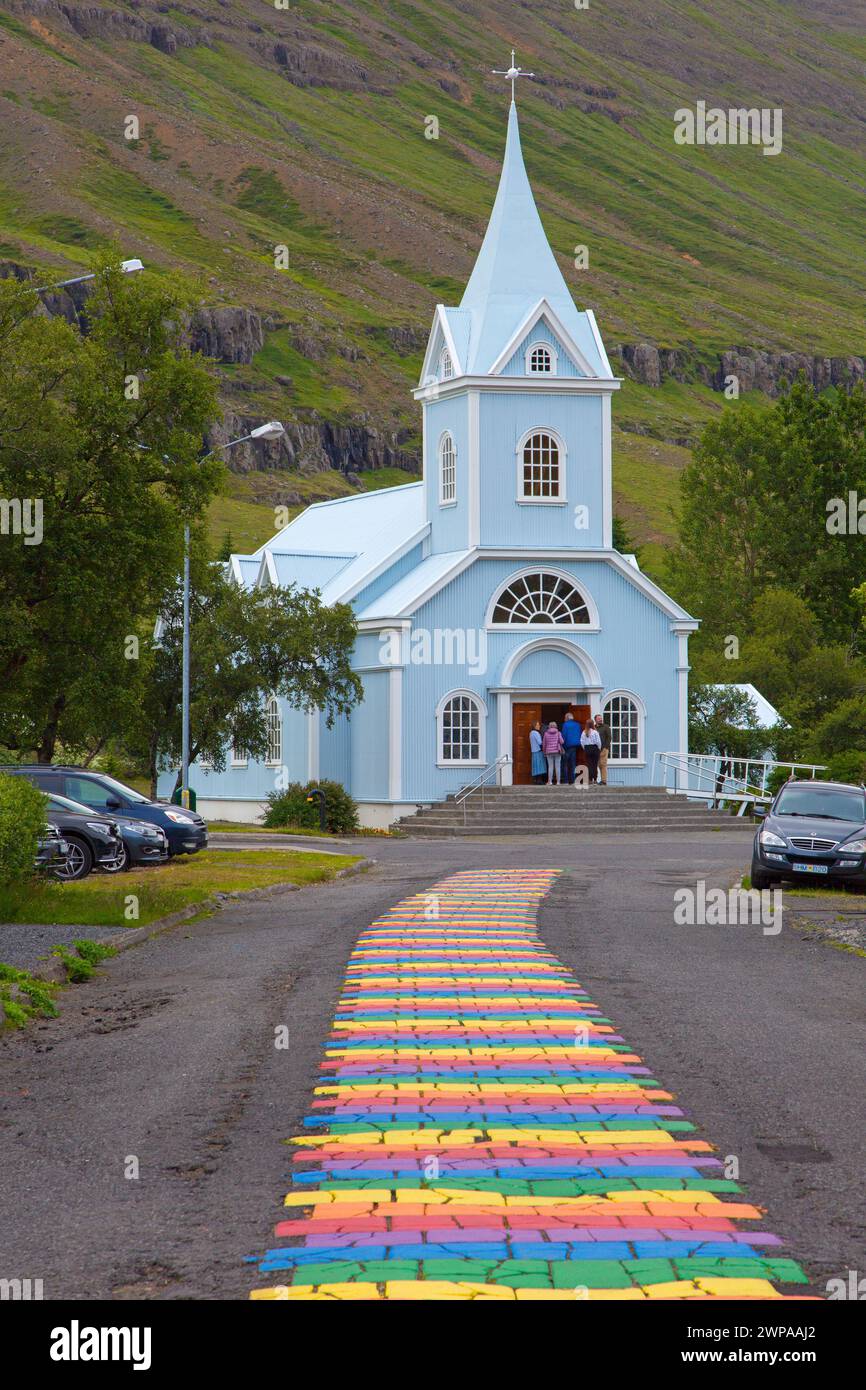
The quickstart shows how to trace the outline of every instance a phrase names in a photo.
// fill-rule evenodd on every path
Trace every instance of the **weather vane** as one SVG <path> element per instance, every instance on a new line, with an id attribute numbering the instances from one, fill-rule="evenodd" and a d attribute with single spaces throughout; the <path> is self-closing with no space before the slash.
<path id="1" fill-rule="evenodd" d="M 513 103 L 515 96 L 515 80 L 521 77 L 535 77 L 534 72 L 530 72 L 523 70 L 515 64 L 515 49 L 511 50 L 511 67 L 507 70 L 492 70 L 494 75 L 500 75 L 504 76 L 511 81 L 511 94 Z"/>

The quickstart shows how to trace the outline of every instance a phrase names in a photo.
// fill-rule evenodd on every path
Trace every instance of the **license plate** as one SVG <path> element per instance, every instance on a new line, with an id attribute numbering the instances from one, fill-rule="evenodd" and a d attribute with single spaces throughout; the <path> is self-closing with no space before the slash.
<path id="1" fill-rule="evenodd" d="M 806 873 L 827 874 L 829 865 L 817 863 L 795 863 L 791 866 L 795 872 Z"/>

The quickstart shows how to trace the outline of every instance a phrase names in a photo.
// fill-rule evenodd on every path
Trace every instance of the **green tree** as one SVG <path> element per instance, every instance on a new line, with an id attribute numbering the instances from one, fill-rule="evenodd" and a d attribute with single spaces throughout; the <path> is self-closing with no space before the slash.
<path id="1" fill-rule="evenodd" d="M 8 525 L 0 539 L 0 582 L 4 608 L 0 636 L 0 743 L 13 750 L 36 749 L 40 760 L 50 762 L 59 736 L 95 745 L 117 726 L 135 682 L 129 639 L 141 633 L 143 615 L 156 610 L 168 578 L 181 568 L 183 520 L 200 515 L 218 486 L 223 465 L 216 459 L 200 459 L 202 435 L 217 414 L 215 384 L 204 363 L 185 346 L 182 325 L 191 302 L 174 283 L 123 275 L 115 261 L 106 258 L 98 263 L 93 295 L 88 299 L 86 331 L 38 312 L 38 296 L 16 281 L 0 281 L 0 497 L 42 519 L 28 536 Z"/>
<path id="2" fill-rule="evenodd" d="M 230 745 L 243 747 L 252 758 L 263 758 L 268 747 L 264 703 L 273 692 L 297 708 L 313 707 L 325 711 L 328 723 L 351 709 L 362 697 L 362 685 L 349 665 L 356 635 L 355 617 L 348 605 L 325 606 L 316 592 L 290 587 L 267 591 L 244 589 L 226 576 L 221 565 L 209 563 L 200 539 L 196 538 L 192 564 L 190 693 L 191 761 L 202 758 L 221 771 Z M 182 635 L 182 590 L 179 582 L 167 589 L 155 640 L 143 661 L 137 718 L 130 725 L 129 753 L 147 763 L 153 792 L 161 761 L 178 767 L 181 755 Z"/>
<path id="3" fill-rule="evenodd" d="M 704 754 L 722 754 L 734 758 L 759 758 L 772 739 L 772 732 L 760 727 L 753 701 L 747 693 L 729 685 L 716 685 L 692 683 L 689 693 L 689 752 Z"/>
<path id="4" fill-rule="evenodd" d="M 681 600 L 702 620 L 703 628 L 694 645 L 698 653 L 712 646 L 719 648 L 729 633 L 744 639 L 755 603 L 767 588 L 784 588 L 803 599 L 832 643 L 849 644 L 860 638 L 856 606 L 849 595 L 862 574 L 863 537 L 859 534 L 833 534 L 828 529 L 835 499 L 847 499 L 851 490 L 866 499 L 866 392 L 861 385 L 849 393 L 826 392 L 818 397 L 802 380 L 770 407 L 745 401 L 729 407 L 707 427 L 682 477 L 679 543 L 669 559 L 668 583 Z"/>

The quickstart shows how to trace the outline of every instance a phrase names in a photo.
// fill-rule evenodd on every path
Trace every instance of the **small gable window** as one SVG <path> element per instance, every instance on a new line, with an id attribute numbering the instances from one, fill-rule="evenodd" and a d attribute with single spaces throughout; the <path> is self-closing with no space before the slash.
<path id="1" fill-rule="evenodd" d="M 554 435 L 546 431 L 533 431 L 518 444 L 518 501 L 560 502 L 564 500 L 563 477 L 564 447 Z"/>
<path id="2" fill-rule="evenodd" d="M 508 584 L 501 592 L 494 603 L 491 621 L 496 626 L 538 625 L 571 626 L 590 624 L 590 613 L 581 593 L 570 581 L 554 572 L 540 571 L 519 576 Z"/>
<path id="3" fill-rule="evenodd" d="M 447 380 L 452 378 L 454 374 L 453 361 L 450 353 L 448 349 L 444 348 L 440 356 L 439 365 L 440 363 L 440 376 L 442 380 Z"/>
<path id="4" fill-rule="evenodd" d="M 530 346 L 527 352 L 527 369 L 530 374 L 553 374 L 555 370 L 555 360 L 554 355 L 550 347 L 542 343 L 537 343 Z"/>
<path id="5" fill-rule="evenodd" d="M 439 495 L 440 505 L 449 505 L 456 503 L 456 451 L 453 438 L 447 431 L 441 438 L 439 448 Z"/>

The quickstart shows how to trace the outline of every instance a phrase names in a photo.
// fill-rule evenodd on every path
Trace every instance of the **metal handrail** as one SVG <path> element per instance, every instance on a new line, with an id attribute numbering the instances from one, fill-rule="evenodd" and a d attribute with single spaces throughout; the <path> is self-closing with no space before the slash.
<path id="1" fill-rule="evenodd" d="M 510 764 L 512 760 L 510 754 L 503 754 L 494 762 L 490 764 L 479 773 L 475 779 L 454 796 L 455 805 L 462 805 L 464 816 L 464 826 L 466 822 L 466 810 L 469 796 L 480 790 L 482 809 L 484 805 L 484 790 L 489 779 L 495 773 L 501 790 L 501 770 L 504 765 Z"/>
<path id="2" fill-rule="evenodd" d="M 741 801 L 743 811 L 747 802 L 768 801 L 772 799 L 766 785 L 771 772 L 777 768 L 788 769 L 791 777 L 801 770 L 809 773 L 813 781 L 817 772 L 824 771 L 826 766 L 818 764 L 803 764 L 782 760 L 728 757 L 722 754 L 687 754 L 656 751 L 653 758 L 653 784 L 657 785 L 657 772 L 674 771 L 676 786 L 666 789 L 680 795 L 702 796 L 701 779 L 711 781 L 712 802 Z M 761 784 L 749 783 L 750 768 L 761 768 Z M 686 775 L 686 786 L 679 785 L 681 773 Z M 687 785 L 690 779 L 697 779 L 698 787 Z M 736 770 L 738 765 L 744 769 L 741 775 Z M 725 783 L 734 784 L 726 790 Z"/>

